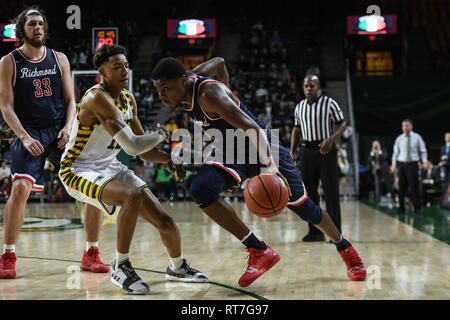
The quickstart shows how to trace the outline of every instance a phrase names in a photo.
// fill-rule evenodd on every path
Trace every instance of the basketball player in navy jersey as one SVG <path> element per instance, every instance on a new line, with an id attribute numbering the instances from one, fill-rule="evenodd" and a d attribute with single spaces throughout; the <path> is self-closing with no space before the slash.
<path id="1" fill-rule="evenodd" d="M 31 192 L 44 192 L 44 179 L 43 170 L 46 157 L 58 169 L 61 156 L 67 143 L 75 114 L 75 102 L 68 58 L 62 52 L 57 52 L 45 46 L 48 33 L 48 25 L 42 10 L 36 7 L 30 7 L 21 12 L 16 20 L 16 35 L 22 46 L 0 59 L 0 106 L 4 120 L 16 135 L 11 146 L 11 158 L 12 162 L 11 171 L 13 184 L 11 194 L 5 208 L 4 219 L 4 244 L 3 253 L 0 260 L 0 278 L 16 278 L 15 265 L 16 260 L 15 247 L 23 222 L 26 203 Z M 96 209 L 92 212 L 98 214 Z"/>
<path id="2" fill-rule="evenodd" d="M 366 276 L 365 267 L 354 247 L 340 233 L 327 213 L 309 199 L 298 171 L 289 151 L 277 142 L 279 153 L 279 166 L 275 165 L 274 157 L 270 152 L 269 134 L 262 134 L 259 138 L 254 135 L 248 135 L 261 160 L 261 164 L 240 164 L 235 159 L 231 163 L 228 159 L 225 163 L 206 161 L 200 168 L 190 187 L 191 196 L 200 208 L 213 220 L 226 230 L 230 232 L 246 246 L 249 253 L 248 268 L 238 281 L 239 286 L 245 287 L 249 285 L 278 262 L 281 258 L 268 245 L 258 239 L 240 219 L 232 207 L 220 197 L 220 193 L 237 186 L 245 180 L 261 173 L 261 169 L 279 176 L 288 184 L 290 191 L 288 207 L 301 218 L 312 223 L 322 230 L 331 238 L 347 267 L 347 275 L 352 280 L 364 280 Z M 241 129 L 245 132 L 251 128 L 254 132 L 270 132 L 266 124 L 252 115 L 229 88 L 228 74 L 223 58 L 214 58 L 187 72 L 182 64 L 175 58 L 168 57 L 159 61 L 152 73 L 154 83 L 160 97 L 166 106 L 173 108 L 184 108 L 196 122 L 206 129 L 218 129 L 226 138 L 226 130 Z M 221 151 L 225 154 L 225 146 Z"/>

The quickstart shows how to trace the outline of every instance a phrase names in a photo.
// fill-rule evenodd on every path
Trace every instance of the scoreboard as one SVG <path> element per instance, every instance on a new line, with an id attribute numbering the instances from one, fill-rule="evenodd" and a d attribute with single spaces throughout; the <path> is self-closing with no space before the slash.
<path id="1" fill-rule="evenodd" d="M 92 52 L 94 53 L 98 51 L 104 44 L 112 45 L 114 44 L 118 44 L 118 28 L 116 27 L 95 27 L 93 28 L 92 29 Z"/>
<path id="2" fill-rule="evenodd" d="M 180 39 L 185 38 L 191 39 L 200 38 L 216 38 L 216 19 L 167 19 L 167 38 L 176 38 Z"/>

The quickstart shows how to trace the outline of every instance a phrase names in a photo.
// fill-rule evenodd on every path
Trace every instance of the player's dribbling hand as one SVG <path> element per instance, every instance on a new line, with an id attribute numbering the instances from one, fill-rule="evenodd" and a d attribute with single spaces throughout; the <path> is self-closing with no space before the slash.
<path id="1" fill-rule="evenodd" d="M 27 151 L 34 156 L 38 156 L 42 154 L 44 152 L 44 148 L 40 142 L 39 141 L 28 136 L 28 137 L 23 138 L 22 142 Z"/>
<path id="2" fill-rule="evenodd" d="M 281 179 L 282 179 L 288 189 L 289 193 L 289 197 L 293 196 L 292 195 L 287 179 L 284 177 L 273 162 L 272 163 L 271 165 L 267 167 L 267 171 L 265 172 L 273 174 L 277 176 Z"/>

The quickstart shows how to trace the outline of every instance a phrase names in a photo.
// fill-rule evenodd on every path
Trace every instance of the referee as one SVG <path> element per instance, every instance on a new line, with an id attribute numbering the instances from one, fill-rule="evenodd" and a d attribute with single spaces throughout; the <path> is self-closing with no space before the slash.
<path id="1" fill-rule="evenodd" d="M 295 158 L 295 151 L 300 143 L 300 172 L 307 191 L 313 202 L 320 204 L 318 189 L 320 178 L 323 186 L 326 208 L 337 228 L 341 231 L 341 219 L 339 189 L 339 180 L 337 160 L 337 150 L 334 142 L 342 135 L 346 128 L 346 124 L 341 110 L 337 103 L 331 98 L 321 94 L 319 76 L 308 73 L 303 82 L 303 88 L 306 98 L 297 104 L 295 110 L 295 122 L 291 137 L 291 154 Z M 306 242 L 325 241 L 325 236 L 321 231 L 309 223 L 309 233 L 302 239 Z M 337 126 L 333 131 L 333 124 Z"/>

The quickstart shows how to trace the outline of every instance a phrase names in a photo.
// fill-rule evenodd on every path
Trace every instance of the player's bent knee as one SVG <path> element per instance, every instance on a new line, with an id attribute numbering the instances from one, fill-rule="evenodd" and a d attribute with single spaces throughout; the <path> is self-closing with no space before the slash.
<path id="1" fill-rule="evenodd" d="M 208 206 L 217 200 L 220 196 L 219 197 L 220 192 L 217 191 L 211 183 L 211 181 L 207 181 L 202 177 L 197 176 L 192 182 L 190 188 L 190 192 L 191 196 L 194 201 L 200 208 L 204 208 Z"/>
<path id="2" fill-rule="evenodd" d="M 304 203 L 299 206 L 288 206 L 289 210 L 290 209 L 302 219 L 316 225 L 320 223 L 322 219 L 323 213 L 321 208 L 317 205 L 309 198 L 304 202 Z"/>
<path id="3" fill-rule="evenodd" d="M 32 183 L 29 181 L 25 179 L 17 179 L 13 182 L 13 186 L 11 192 L 19 195 L 24 195 L 30 193 L 32 188 Z"/>
<path id="4" fill-rule="evenodd" d="M 143 200 L 143 197 L 142 190 L 140 190 L 136 188 L 128 188 L 128 189 L 124 191 L 124 204 L 126 204 L 138 207 L 142 204 Z"/>

